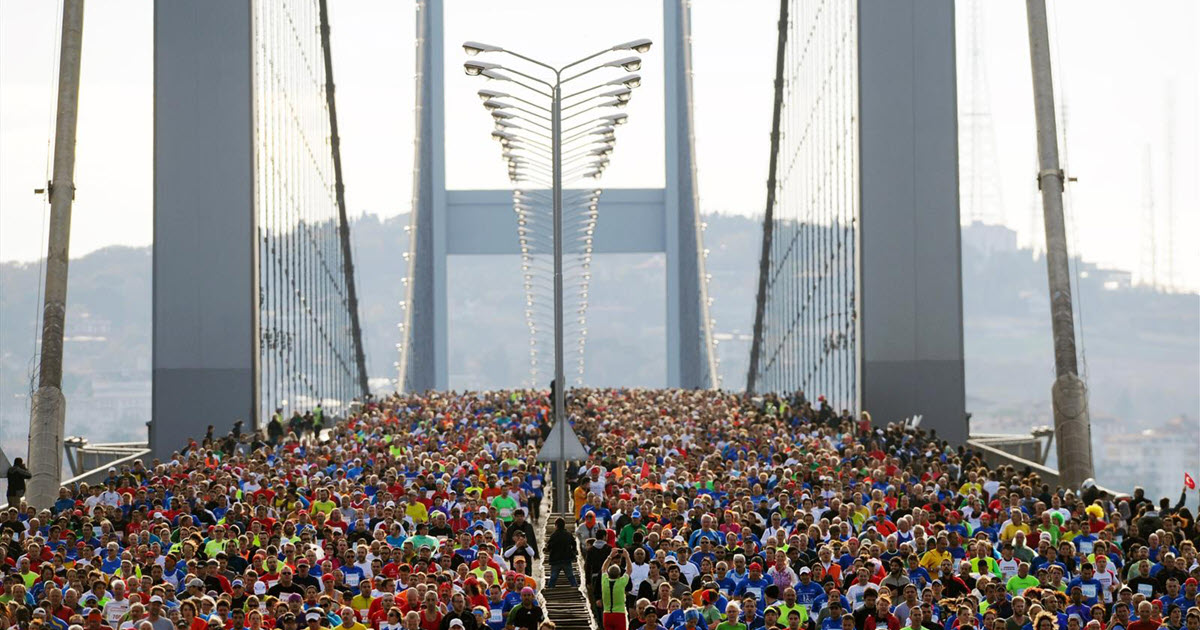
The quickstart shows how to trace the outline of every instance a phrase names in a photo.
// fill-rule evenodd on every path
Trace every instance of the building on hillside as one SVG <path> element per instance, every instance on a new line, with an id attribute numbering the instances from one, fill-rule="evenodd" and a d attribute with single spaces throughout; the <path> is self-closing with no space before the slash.
<path id="1" fill-rule="evenodd" d="M 1109 432 L 1104 434 L 1096 454 L 1096 467 L 1098 480 L 1102 485 L 1131 492 L 1135 485 L 1145 488 L 1147 495 L 1155 499 L 1165 496 L 1175 500 L 1182 486 L 1184 472 L 1191 465 L 1191 474 L 1196 475 L 1197 446 L 1200 442 L 1200 423 L 1182 414 L 1154 428 L 1132 433 Z"/>
<path id="2" fill-rule="evenodd" d="M 1016 231 L 1002 225 L 985 224 L 977 220 L 962 228 L 962 246 L 964 250 L 976 252 L 985 256 L 1004 253 L 1013 253 L 1017 251 L 1017 235 Z"/>

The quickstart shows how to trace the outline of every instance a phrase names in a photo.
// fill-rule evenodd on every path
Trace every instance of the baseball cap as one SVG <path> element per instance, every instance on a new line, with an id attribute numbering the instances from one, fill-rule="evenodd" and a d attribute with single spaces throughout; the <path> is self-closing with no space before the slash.
<path id="1" fill-rule="evenodd" d="M 639 510 L 634 510 L 630 513 L 631 518 L 641 518 L 641 514 Z"/>
<path id="2" fill-rule="evenodd" d="M 448 627 L 453 628 L 457 627 L 460 628 L 465 628 L 463 621 L 460 619 L 457 618 L 450 620 Z"/>
<path id="3" fill-rule="evenodd" d="M 305 615 L 305 621 L 320 621 L 322 616 L 321 613 L 315 610 L 309 610 Z"/>
<path id="4" fill-rule="evenodd" d="M 149 602 L 152 603 L 163 603 L 163 600 L 164 601 L 162 597 L 158 595 L 154 595 L 150 597 Z"/>

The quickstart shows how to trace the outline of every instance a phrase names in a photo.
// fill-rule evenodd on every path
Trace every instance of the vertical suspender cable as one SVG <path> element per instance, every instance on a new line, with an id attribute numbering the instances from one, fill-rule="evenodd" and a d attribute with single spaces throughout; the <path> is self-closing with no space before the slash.
<path id="1" fill-rule="evenodd" d="M 322 45 L 326 82 L 326 95 L 329 120 L 335 182 L 335 190 L 338 213 L 338 230 L 344 274 L 344 287 L 347 301 L 346 310 L 349 316 L 351 337 L 357 374 L 358 395 L 366 396 L 369 392 L 358 309 L 358 303 L 346 205 L 335 99 L 332 60 L 330 44 L 330 32 L 327 8 L 327 0 L 319 0 Z"/>
<path id="2" fill-rule="evenodd" d="M 753 332 L 746 388 L 747 393 L 755 393 L 759 373 L 768 279 L 770 270 L 776 194 L 781 112 L 783 103 L 784 65 L 787 38 L 788 6 L 789 0 L 780 0 L 774 93 L 770 155 L 767 185 L 767 198 L 763 221 L 761 250 Z"/>

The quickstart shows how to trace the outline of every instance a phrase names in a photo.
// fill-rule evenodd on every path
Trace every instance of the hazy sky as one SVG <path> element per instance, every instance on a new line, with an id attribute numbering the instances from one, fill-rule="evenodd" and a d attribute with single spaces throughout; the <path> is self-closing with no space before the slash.
<path id="1" fill-rule="evenodd" d="M 1159 280 L 1166 283 L 1168 186 L 1173 192 L 1176 285 L 1200 286 L 1200 251 L 1193 244 L 1200 227 L 1197 162 L 1200 62 L 1198 10 L 1189 0 L 1126 3 L 1113 0 L 1050 1 L 1059 99 L 1067 108 L 1067 169 L 1078 181 L 1068 194 L 1077 244 L 1084 257 L 1136 272 L 1147 267 L 1144 202 L 1152 198 L 1156 210 Z M 89 0 L 86 10 L 72 252 L 76 256 L 113 243 L 144 245 L 151 241 L 152 4 L 148 1 Z M 773 0 L 693 1 L 695 115 L 702 209 L 761 215 L 764 199 L 778 4 Z M 407 0 L 335 0 L 330 3 L 336 80 L 350 212 L 395 215 L 410 207 L 412 177 L 414 10 Z M 452 187 L 504 187 L 506 181 L 496 145 L 487 139 L 491 124 L 473 93 L 486 83 L 461 73 L 461 41 L 471 39 L 500 44 L 554 62 L 564 62 L 617 42 L 645 36 L 661 42 L 661 3 L 643 0 L 541 1 L 451 0 L 446 11 L 448 181 Z M 0 260 L 31 260 L 43 255 L 43 201 L 31 192 L 46 181 L 53 121 L 55 54 L 58 44 L 58 3 L 39 0 L 0 1 Z M 1027 242 L 1034 236 L 1034 135 L 1024 2 L 988 2 L 983 13 L 983 63 L 990 86 L 990 110 L 995 126 L 995 173 L 1002 192 L 1004 220 Z M 648 53 L 643 85 L 636 93 L 603 186 L 611 187 L 662 185 L 662 48 Z M 970 48 L 964 10 L 960 12 L 960 91 L 966 90 Z M 1168 146 L 1167 91 L 1174 91 L 1174 143 Z M 1151 190 L 1145 186 L 1148 154 Z M 970 103 L 963 91 L 959 107 Z"/>

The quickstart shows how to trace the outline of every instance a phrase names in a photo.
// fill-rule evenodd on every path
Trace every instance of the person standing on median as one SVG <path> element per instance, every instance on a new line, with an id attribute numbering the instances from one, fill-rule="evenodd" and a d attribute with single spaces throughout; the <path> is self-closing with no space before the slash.
<path id="1" fill-rule="evenodd" d="M 26 481 L 32 477 L 31 473 L 25 466 L 22 458 L 17 457 L 8 470 L 6 475 L 8 483 L 7 490 L 7 502 L 9 506 L 17 507 L 26 491 Z"/>
<path id="2" fill-rule="evenodd" d="M 553 588 L 560 573 L 565 573 L 568 583 L 573 587 L 577 587 L 578 583 L 573 573 L 573 566 L 575 562 L 577 551 L 574 538 L 565 528 L 565 519 L 559 516 L 555 522 L 555 530 L 547 540 L 546 549 L 547 558 L 550 565 L 550 577 L 546 587 Z"/>

